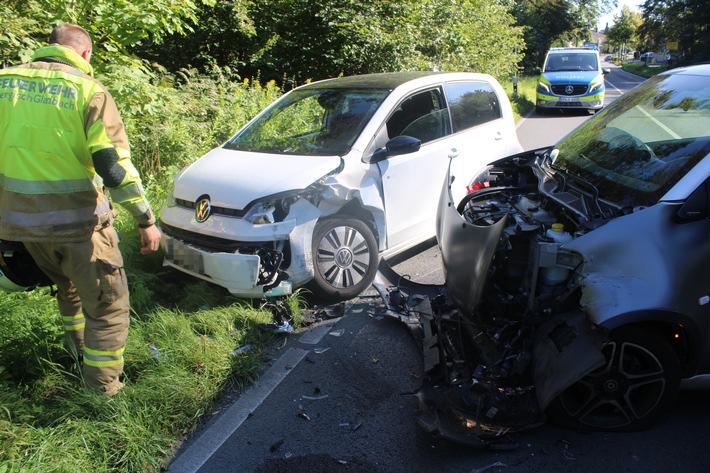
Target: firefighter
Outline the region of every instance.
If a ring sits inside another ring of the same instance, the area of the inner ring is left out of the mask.
[[[92,41],[88,33],[78,25],[66,23],[55,27],[50,36],[50,44],[37,50],[29,63],[0,70],[0,240],[22,241],[36,263],[56,285],[58,305],[68,340],[80,357],[85,385],[110,397],[122,388],[123,355],[129,327],[129,297],[122,256],[118,247],[119,236],[112,225],[116,214],[112,202],[124,207],[137,221],[141,239],[141,254],[157,251],[160,239],[153,212],[145,196],[140,177],[130,159],[129,145],[122,121],[112,96],[98,80],[94,79],[91,65]]]

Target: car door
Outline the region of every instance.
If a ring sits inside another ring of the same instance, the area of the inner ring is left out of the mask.
[[[399,136],[412,136],[421,140],[421,147],[417,152],[390,157],[377,164],[381,174],[385,213],[387,249],[387,255],[434,236],[435,232],[435,218],[439,193],[446,173],[450,156],[458,153],[457,139],[452,134],[451,122],[442,87],[438,86],[425,90],[421,90],[404,97],[386,123],[386,129],[389,139]]]
[[[465,194],[466,186],[481,168],[495,160],[520,151],[517,147],[509,147],[508,142],[518,144],[517,136],[509,137],[511,133],[515,133],[514,127],[503,118],[500,100],[493,86],[485,80],[469,81],[446,82],[445,89],[452,120],[453,133],[457,140],[458,157],[452,164],[451,173],[455,178],[452,193],[455,202],[459,202]]]

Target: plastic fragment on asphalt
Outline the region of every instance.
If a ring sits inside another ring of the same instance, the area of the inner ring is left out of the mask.
[[[310,421],[311,420],[309,416],[302,407],[303,406],[299,406],[297,415],[302,418],[308,421]]]
[[[317,354],[321,354],[329,350],[331,348],[329,347],[325,347],[321,348],[316,348],[312,351]]]
[[[351,431],[355,431],[361,428],[363,424],[360,422],[355,423],[349,422],[339,422],[339,427],[347,428],[351,430]]]
[[[327,394],[322,394],[320,395],[304,395],[303,394],[302,399],[307,400],[321,400],[329,397],[329,395]]]
[[[470,473],[482,473],[491,468],[498,467],[503,467],[507,468],[507,465],[502,463],[503,462],[496,462],[492,464],[484,467],[472,470]]]
[[[342,336],[344,332],[344,329],[340,329],[340,330],[333,331],[329,333],[329,335],[337,337]]]

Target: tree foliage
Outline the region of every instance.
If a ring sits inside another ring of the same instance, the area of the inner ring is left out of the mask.
[[[641,17],[639,13],[631,10],[628,6],[624,6],[619,14],[614,16],[614,23],[606,32],[607,37],[606,39],[609,44],[617,48],[622,48],[626,45],[633,45],[636,37],[636,32],[642,22]]]
[[[95,68],[100,69],[108,61],[135,65],[136,60],[127,52],[127,48],[145,41],[161,43],[165,36],[174,33],[182,34],[189,31],[197,18],[196,13],[199,7],[212,5],[215,0],[181,0],[177,2],[172,0],[73,0],[4,0],[0,9],[0,47],[3,52],[3,64],[27,61],[33,50],[48,40],[50,31],[57,23],[68,22],[80,24],[89,31],[95,43],[93,58]]]
[[[643,51],[660,51],[665,49],[670,42],[677,42],[680,46],[675,52],[679,59],[679,63],[688,64],[710,60],[710,11],[707,0],[646,0],[642,6],[642,13],[643,23],[638,29],[639,41],[639,49]]]
[[[522,64],[525,69],[531,70],[542,65],[547,50],[554,45],[561,46],[578,45],[590,39],[593,27],[602,14],[607,12],[616,6],[616,0],[516,0],[513,9],[518,24],[525,27],[524,39],[526,44],[525,57]]]
[[[234,0],[218,2],[215,7],[202,7],[194,34],[185,36],[174,35],[163,45],[146,45],[141,52],[174,71],[189,64],[201,70],[216,66],[236,71],[243,77],[258,77],[264,80],[276,80],[286,84],[344,75],[414,69],[471,70],[490,73],[503,78],[512,74],[522,48],[522,30],[514,26],[514,18],[508,13],[506,4],[499,0]]]

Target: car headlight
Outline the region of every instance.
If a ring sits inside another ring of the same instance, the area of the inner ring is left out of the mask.
[[[538,91],[541,92],[546,93],[550,93],[550,88],[548,84],[542,82],[538,82]]]
[[[276,195],[257,202],[250,206],[243,219],[253,224],[272,224],[284,220],[291,210],[291,206],[299,200],[305,198],[316,206],[321,194],[314,187],[310,187],[304,190]]]
[[[589,92],[592,93],[600,89],[603,85],[604,84],[603,79],[599,80],[598,79],[594,81],[590,86]]]
[[[244,220],[245,220],[253,224],[268,224],[275,223],[274,213],[276,209],[274,201],[269,201],[265,202],[258,202],[250,208],[244,216]]]

